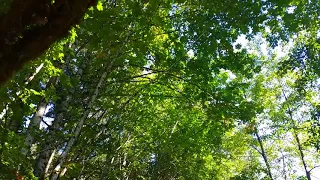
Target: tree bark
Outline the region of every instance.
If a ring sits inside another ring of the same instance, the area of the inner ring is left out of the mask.
[[[66,147],[61,156],[55,168],[50,177],[50,180],[57,180],[59,176],[61,169],[71,149],[77,138],[80,133],[86,119],[91,110],[91,108],[97,97],[99,93],[100,88],[102,85],[109,71],[107,70],[105,71],[104,71],[100,78],[98,83],[92,96],[87,109],[83,114],[73,133],[73,135],[69,140]]]
[[[29,152],[34,140],[34,136],[37,130],[39,130],[40,126],[40,124],[45,113],[45,110],[47,106],[47,103],[43,97],[39,104],[37,108],[37,110],[34,116],[30,122],[27,132],[25,142],[25,146],[26,147],[22,148],[22,153],[25,155],[27,155]]]
[[[307,168],[307,165],[305,159],[304,154],[300,140],[298,136],[298,135],[294,129],[294,136],[297,143],[298,148],[300,155],[301,160],[303,164],[304,169],[306,174],[307,179],[310,180],[311,180],[311,175]]]
[[[70,98],[68,98],[60,104],[60,109],[55,119],[52,124],[52,125],[49,129],[49,133],[47,138],[46,139],[42,148],[42,150],[37,159],[34,168],[34,175],[40,179],[40,180],[45,179],[48,175],[49,168],[53,159],[54,155],[56,151],[57,139],[56,135],[58,134],[57,132],[65,116],[66,111],[67,113],[67,108],[69,101]]]
[[[19,0],[13,0],[9,10],[0,21],[0,86],[4,84],[7,80],[11,78],[12,74],[22,68],[24,64],[38,57],[42,54],[56,41],[68,35],[68,32],[72,26],[78,24],[89,7],[96,4],[96,0],[56,0],[52,5],[51,0],[27,0],[23,1]]]
[[[70,101],[72,98],[70,94],[66,95],[68,96],[61,95],[57,95],[60,97],[60,101],[56,102],[56,110],[55,114],[56,114],[55,118],[52,124],[49,128],[49,131],[46,138],[41,151],[37,158],[34,168],[34,174],[37,178],[38,176],[40,180],[47,178],[49,175],[49,170],[52,164],[54,156],[56,152],[58,143],[57,137],[59,133],[59,128],[64,126],[63,125],[67,122],[65,121],[68,108]],[[77,73],[75,78],[79,80],[81,78],[83,71],[82,69],[86,67],[88,64],[88,62],[84,62],[84,67],[80,68]],[[66,63],[72,58],[66,57]],[[64,94],[63,92],[60,94]]]
[[[97,97],[99,93],[100,89],[108,75],[111,72],[114,65],[115,60],[119,57],[120,53],[128,40],[131,33],[130,30],[127,35],[125,40],[120,48],[119,48],[115,57],[111,59],[110,63],[106,64],[106,68],[103,72],[97,84],[86,109],[81,118],[76,126],[73,131],[72,136],[67,143],[66,147],[61,155],[59,160],[53,171],[50,176],[50,180],[56,180],[60,177],[61,169],[67,157],[79,135],[86,120]]]
[[[254,133],[258,141],[261,151],[262,152],[259,152],[263,158],[264,161],[267,169],[267,173],[270,179],[273,180],[273,179],[270,166],[266,153],[264,148],[263,143],[259,134],[258,135],[258,131],[256,128]]]
[[[311,180],[311,174],[309,170],[308,169],[307,164],[305,160],[303,149],[299,138],[296,129],[297,131],[297,126],[295,120],[294,122],[292,111],[290,106],[288,104],[287,106],[288,110],[288,114],[289,114],[293,130],[293,134],[295,139],[297,143],[298,148],[301,160],[303,164],[304,169],[306,174],[307,179],[310,180]],[[286,101],[288,101],[288,98],[285,93],[283,89],[282,88],[282,93]]]

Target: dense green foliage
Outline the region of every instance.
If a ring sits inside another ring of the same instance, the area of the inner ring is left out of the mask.
[[[127,0],[111,1],[101,0],[87,12],[82,23],[71,30],[69,36],[56,42],[43,56],[28,64],[0,89],[0,179],[16,179],[21,176],[25,179],[183,179],[229,179],[236,180],[259,179],[315,179],[320,153],[320,132],[319,63],[320,43],[318,33],[320,2],[316,1],[281,0],[253,1],[234,0],[220,1],[173,1],[169,0],[149,1],[137,1]],[[236,40],[243,35],[250,41],[247,45]],[[0,1],[7,7],[9,1]]]

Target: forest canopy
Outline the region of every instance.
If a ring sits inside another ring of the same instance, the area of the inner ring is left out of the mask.
[[[24,0],[0,0],[0,179],[35,180],[79,179],[84,180],[109,179],[212,180],[300,179],[313,180],[320,179],[320,58],[320,35],[319,31],[320,5],[319,0],[222,0],[152,0]]]

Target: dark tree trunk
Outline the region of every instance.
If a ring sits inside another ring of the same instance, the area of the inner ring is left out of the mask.
[[[260,153],[263,158],[264,161],[267,169],[267,173],[270,179],[273,180],[273,179],[270,166],[267,156],[266,151],[265,151],[263,143],[261,138],[258,132],[258,128],[257,130],[256,128],[254,133],[257,139],[260,146],[260,151],[261,149]]]
[[[68,35],[68,32],[71,27],[79,23],[88,8],[96,3],[96,0],[56,0],[52,5],[51,0],[13,0],[10,8],[7,13],[1,16],[0,23],[0,86],[7,81],[11,77],[13,73],[21,69],[24,64],[38,57],[42,54],[56,41]]]

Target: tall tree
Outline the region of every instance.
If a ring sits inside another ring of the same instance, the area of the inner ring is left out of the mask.
[[[0,80],[1,85],[9,79],[10,79],[13,73],[21,69],[23,65],[32,60],[33,60],[41,55],[56,41],[68,35],[68,31],[75,25],[78,24],[83,17],[87,9],[91,6],[96,4],[96,0],[83,0],[79,1],[71,0],[57,0],[53,1],[49,0],[28,0],[26,1],[12,0],[10,7],[7,11],[1,12],[0,27],[0,40],[0,65],[1,69]]]
[[[279,166],[280,151],[284,153],[282,160],[287,173],[283,177],[299,176],[291,171],[301,167],[288,161],[299,157],[295,141],[275,141],[275,137],[291,136],[295,132],[300,141],[309,173],[315,161],[310,162],[311,155],[305,150],[312,150],[311,144],[317,143],[317,134],[305,142],[308,133],[302,128],[312,129],[306,121],[297,122],[295,115],[301,113],[303,109],[293,108],[291,120],[297,124],[293,129],[290,125],[286,106],[297,107],[302,102],[315,109],[316,102],[308,99],[315,89],[309,87],[309,78],[301,87],[311,93],[300,94],[298,89],[284,79],[299,79],[294,69],[271,53],[265,55],[254,50],[242,48],[240,44],[235,44],[239,36],[244,36],[258,47],[260,42],[255,42],[257,36],[265,39],[268,49],[283,43],[301,30],[312,31],[316,26],[313,20],[317,19],[318,5],[310,1],[214,1],[134,1],[130,0],[108,1],[101,0],[94,4],[89,1],[71,1],[64,0],[45,3],[12,1],[11,7],[0,9],[5,13],[1,22],[5,38],[10,39],[13,44],[4,47],[5,59],[14,62],[14,58],[20,58],[17,67],[38,56],[36,61],[26,64],[23,69],[15,74],[13,79],[0,89],[0,110],[1,171],[6,172],[1,178],[6,179],[17,174],[26,178],[51,179],[247,179],[269,178],[276,179],[281,176],[275,171]],[[282,79],[290,97],[286,101],[279,87],[278,79]],[[26,13],[21,26],[10,14],[20,17],[18,13]],[[13,34],[6,31],[11,28],[16,28]],[[278,72],[278,66],[283,68],[283,74]],[[90,5],[95,6],[83,14]],[[22,10],[15,13],[14,6]],[[265,125],[268,131],[261,131]],[[304,72],[314,72],[309,68]],[[31,12],[31,5],[36,6]]]

